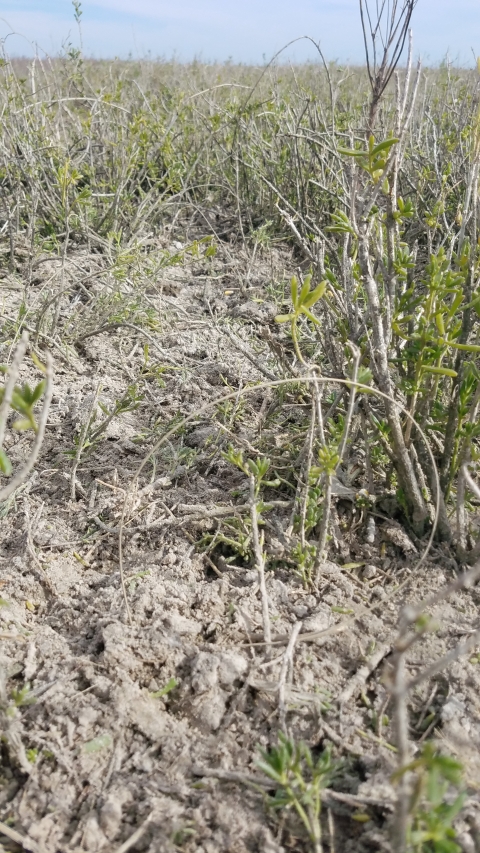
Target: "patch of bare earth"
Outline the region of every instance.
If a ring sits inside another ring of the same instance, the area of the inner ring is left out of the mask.
[[[250,394],[242,417],[214,410],[194,420],[164,445],[131,489],[132,477],[159,432],[171,418],[193,414],[224,391],[239,389],[275,370],[272,345],[265,342],[265,330],[274,335],[276,306],[263,285],[269,270],[258,264],[249,280],[220,260],[214,270],[173,269],[149,297],[161,320],[161,330],[147,331],[160,351],[148,350],[163,372],[143,370],[145,337],[126,326],[99,332],[63,352],[55,352],[55,394],[45,443],[35,473],[3,508],[0,537],[2,717],[0,788],[0,821],[23,836],[26,849],[37,851],[195,851],[199,853],[276,853],[312,849],[294,816],[266,812],[261,793],[249,786],[259,750],[276,744],[282,713],[291,736],[307,742],[316,756],[329,744],[343,764],[338,781],[326,795],[322,814],[325,850],[348,853],[387,850],[394,792],[390,780],[395,765],[387,668],[403,598],[415,603],[454,578],[448,554],[436,549],[417,575],[410,574],[423,543],[413,543],[380,513],[373,542],[366,539],[364,518],[349,499],[334,498],[336,534],[317,590],[305,589],[288,560],[283,560],[282,539],[290,519],[291,506],[277,506],[266,513],[267,589],[273,644],[266,653],[260,589],[255,565],[218,548],[207,557],[196,548],[201,536],[216,531],[223,516],[245,515],[249,483],[220,454],[229,444],[256,448],[271,399],[267,390]],[[425,738],[427,715],[434,735],[465,762],[472,790],[479,779],[472,755],[480,749],[480,667],[473,653],[418,687],[411,700],[411,738]],[[479,591],[463,589],[431,611],[440,627],[412,648],[407,667],[413,676],[471,632],[478,619]],[[137,407],[113,419],[93,452],[81,455],[72,488],[72,465],[82,428],[98,397],[110,408],[142,374],[142,397]],[[477,798],[472,795],[462,816],[460,841],[470,853],[480,830]],[[131,622],[126,611],[119,572],[118,531],[125,493],[130,489],[124,544],[124,566]],[[24,457],[31,437],[13,432],[8,451],[15,464]],[[4,279],[6,312],[15,315],[19,292]],[[287,668],[284,652],[296,624],[301,627]],[[0,830],[0,840],[8,851],[20,848]],[[404,595],[392,596],[396,584],[410,578]],[[279,254],[275,262],[288,268],[294,261]],[[13,700],[27,684],[26,702]],[[52,272],[46,263],[36,287]],[[285,403],[293,419],[297,400]]]

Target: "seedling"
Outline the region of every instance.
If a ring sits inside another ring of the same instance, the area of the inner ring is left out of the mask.
[[[26,683],[21,689],[12,689],[11,694],[11,698],[14,708],[20,708],[35,704],[37,700],[31,691],[31,687],[29,683]]]
[[[314,853],[322,853],[322,836],[320,820],[321,808],[321,791],[330,783],[333,776],[338,770],[338,766],[333,762],[330,751],[326,750],[315,760],[308,745],[303,742],[297,743],[280,732],[278,745],[270,750],[260,749],[261,759],[257,760],[257,765],[276,785],[275,794],[266,796],[267,806],[277,811],[285,809],[293,809],[297,814],[306,831],[313,846]]]
[[[308,589],[311,585],[313,581],[313,568],[315,560],[316,550],[315,546],[306,544],[304,548],[299,542],[292,551],[292,558],[294,562],[294,573],[301,578],[304,588]]]
[[[167,695],[177,687],[179,683],[175,677],[172,677],[163,688],[150,694],[151,698],[155,699],[160,698]]]
[[[255,460],[251,459],[245,460],[242,450],[235,450],[231,444],[226,453],[223,454],[224,458],[241,470],[245,475],[249,477],[253,475],[255,479],[255,496],[258,496],[261,487],[264,486],[273,488],[277,488],[280,484],[279,479],[267,480],[266,478],[271,466],[270,458],[260,457]]]
[[[311,312],[311,308],[323,297],[328,282],[324,280],[311,291],[310,287],[313,275],[310,273],[305,278],[299,293],[298,286],[298,279],[294,275],[291,280],[291,298],[293,310],[290,314],[281,315],[277,315],[275,319],[276,323],[283,323],[290,322],[291,333],[295,351],[299,363],[306,364],[300,350],[298,340],[298,323],[302,315],[306,316],[310,321],[316,325],[320,325],[318,318]]]
[[[45,392],[45,382],[43,379],[32,389],[28,383],[25,383],[21,386],[15,385],[11,394],[10,405],[13,410],[19,413],[21,417],[15,420],[12,424],[13,429],[20,432],[32,430],[37,434],[38,428],[34,410],[36,404]],[[12,472],[12,466],[9,458],[4,449],[0,447],[0,471],[7,476],[10,476]],[[35,356],[31,357],[37,367],[43,372],[45,372],[45,368]],[[0,365],[0,373],[7,374],[9,369],[8,366]],[[0,404],[4,401],[5,386],[0,389]]]

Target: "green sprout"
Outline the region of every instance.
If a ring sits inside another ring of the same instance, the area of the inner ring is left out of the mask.
[[[324,280],[311,291],[310,288],[312,277],[310,272],[305,278],[299,293],[297,277],[293,276],[291,280],[291,299],[293,307],[293,311],[289,314],[281,315],[277,315],[275,319],[276,323],[283,323],[290,322],[291,326],[291,333],[297,358],[303,365],[305,362],[299,348],[297,326],[299,320],[302,314],[315,324],[320,325],[319,321],[312,313],[310,309],[323,297],[328,282]]]
[[[398,138],[393,138],[387,139],[375,145],[375,139],[373,135],[370,135],[367,150],[359,148],[357,149],[351,149],[340,147],[337,149],[339,153],[348,156],[355,157],[361,168],[368,172],[374,183],[377,183],[382,176],[386,167],[391,147],[400,141]]]
[[[321,791],[329,784],[336,769],[329,750],[324,750],[317,760],[315,760],[308,745],[303,742],[296,743],[280,732],[278,745],[269,750],[260,750],[261,758],[255,763],[276,785],[275,795],[267,797],[267,805],[276,810],[293,808],[301,820],[316,853],[322,853],[320,816],[321,810]]]

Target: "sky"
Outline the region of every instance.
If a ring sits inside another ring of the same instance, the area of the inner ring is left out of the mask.
[[[319,43],[326,59],[342,62],[362,62],[364,57],[358,0],[82,0],[81,36],[85,55],[100,58],[143,58],[147,56],[193,60],[259,63],[269,59],[292,39],[307,35]],[[480,0],[419,0],[412,19],[415,53],[426,64],[437,64],[447,57],[454,63],[469,66],[473,65],[473,56],[480,55]],[[8,55],[32,55],[38,47],[38,52],[57,55],[68,42],[78,48],[80,37],[71,0],[0,0],[0,39],[4,40]],[[318,56],[312,43],[302,40],[280,55],[286,61],[316,60]],[[371,9],[375,7],[375,0],[370,0]]]

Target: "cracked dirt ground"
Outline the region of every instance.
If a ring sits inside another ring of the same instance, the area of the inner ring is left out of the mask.
[[[274,644],[271,656],[265,656],[258,578],[253,564],[220,547],[206,556],[197,545],[202,536],[214,532],[223,516],[240,517],[249,498],[244,476],[221,455],[230,442],[247,449],[275,447],[278,438],[265,432],[264,417],[272,401],[271,391],[256,391],[191,422],[162,448],[130,493],[124,543],[126,584],[132,621],[127,618],[119,575],[118,529],[125,493],[160,424],[197,412],[202,404],[275,372],[274,349],[263,337],[278,309],[267,286],[269,268],[258,263],[244,288],[237,285],[246,276],[241,257],[232,268],[230,251],[209,266],[181,263],[146,293],[161,323],[150,335],[148,365],[143,334],[124,325],[90,336],[63,352],[55,352],[55,393],[41,458],[28,482],[3,506],[0,536],[1,721],[0,820],[23,837],[24,848],[35,851],[195,851],[199,853],[276,853],[312,849],[295,818],[266,811],[261,793],[249,786],[259,748],[275,745],[279,726],[279,682],[286,646],[294,625],[301,624],[286,685],[287,725],[293,738],[306,740],[315,756],[329,743],[343,770],[325,797],[324,842],[326,849],[354,853],[387,849],[394,791],[389,780],[395,765],[390,721],[378,729],[375,718],[389,714],[385,672],[395,635],[399,601],[389,595],[397,579],[412,578],[406,596],[415,603],[453,578],[447,554],[435,549],[417,576],[409,575],[419,550],[384,517],[370,545],[362,528],[337,542],[324,566],[319,590],[308,590],[282,555],[282,537],[291,509],[280,505],[266,513],[267,591]],[[480,747],[480,667],[473,653],[417,689],[412,699],[412,727],[419,738],[428,708],[439,739],[464,760],[471,790],[458,835],[466,853],[479,849],[478,769],[472,756]],[[415,647],[407,664],[413,674],[469,633],[478,618],[478,590],[461,590],[432,612],[441,627]],[[110,408],[140,376],[143,396],[136,407],[113,418],[93,453],[81,455],[72,491],[74,445],[98,399]],[[1,282],[6,316],[14,316],[22,297],[14,277]],[[306,405],[292,393],[284,399],[285,428],[303,413]],[[8,450],[15,464],[25,456],[29,435],[11,433]],[[352,501],[334,498],[339,528],[352,518]],[[292,274],[293,258],[279,251],[273,258],[280,274]],[[45,260],[34,286],[39,294],[53,270]],[[96,271],[99,259],[78,253],[85,274]],[[64,321],[76,305],[70,293],[61,306]],[[6,851],[20,849],[0,828],[0,841]]]

